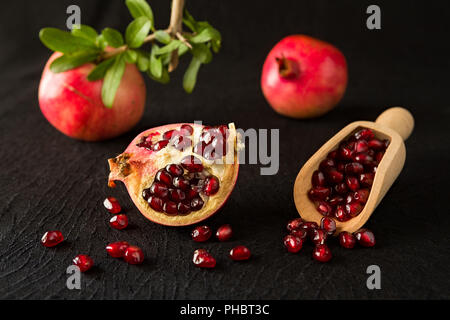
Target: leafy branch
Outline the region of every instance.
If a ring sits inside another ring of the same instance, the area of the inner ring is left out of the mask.
[[[187,53],[192,55],[191,61],[185,72],[183,80],[183,88],[188,93],[193,92],[197,79],[197,75],[202,64],[207,64],[212,61],[213,52],[218,54],[221,44],[221,34],[206,21],[196,21],[184,7],[184,0],[173,0],[170,23],[166,29],[155,29],[153,10],[145,0],[125,0],[133,20],[127,27],[124,34],[112,28],[106,28],[99,34],[92,27],[85,25],[76,26],[70,32],[52,28],[44,28],[40,30],[39,36],[42,43],[50,49],[64,54],[53,61],[50,67],[51,71],[57,73],[73,69],[87,63],[95,63],[95,68],[88,74],[88,81],[94,81],[104,79],[102,90],[102,101],[106,107],[111,109],[127,63],[136,64],[139,70],[148,74],[149,78],[164,84],[170,81],[169,73],[176,69],[178,65],[179,58]],[[190,30],[183,32],[183,25]]]

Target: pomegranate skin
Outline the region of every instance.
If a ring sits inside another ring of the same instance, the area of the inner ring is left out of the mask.
[[[283,39],[275,45],[268,55],[263,66],[261,81],[261,85],[264,96],[275,111],[282,115],[294,118],[310,118],[323,115],[335,107],[344,95],[347,85],[348,76],[346,58],[337,48],[326,42],[304,35],[291,35]],[[289,65],[287,70],[282,67],[280,72],[281,61],[287,61]]]
[[[86,78],[95,65],[91,63],[60,73],[53,73],[50,69],[51,63],[62,54],[56,52],[50,58],[44,68],[39,87],[39,105],[44,116],[55,128],[69,137],[86,141],[99,141],[119,136],[134,127],[142,117],[146,99],[146,90],[143,78],[136,66],[132,64],[127,64],[121,83],[117,91],[112,108],[106,108],[102,102],[101,95],[103,80],[90,81]]]

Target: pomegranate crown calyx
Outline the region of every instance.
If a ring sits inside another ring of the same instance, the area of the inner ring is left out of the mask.
[[[275,58],[278,65],[278,69],[279,75],[283,78],[289,79],[290,78],[296,78],[300,75],[300,70],[297,62],[291,59],[283,57],[277,57]]]

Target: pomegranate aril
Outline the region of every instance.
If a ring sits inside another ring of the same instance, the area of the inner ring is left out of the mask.
[[[184,135],[192,135],[194,131],[194,128],[193,130],[192,126],[186,124],[182,124],[180,128],[180,132]]]
[[[345,210],[347,214],[351,217],[355,217],[363,210],[363,206],[359,202],[355,201],[352,202],[345,205]]]
[[[374,138],[374,134],[372,130],[370,129],[362,129],[354,134],[354,138],[357,140],[364,139],[368,141]]]
[[[324,216],[327,216],[332,215],[333,211],[333,209],[329,204],[324,201],[320,201],[317,205],[316,208],[318,212]]]
[[[361,229],[356,232],[355,231],[355,236],[359,244],[365,247],[373,247],[375,244],[376,243],[374,234],[373,233],[373,232],[367,229]]]
[[[337,220],[341,222],[347,221],[349,218],[345,210],[345,207],[342,205],[338,205],[335,211],[334,215]]]
[[[356,243],[356,239],[354,235],[348,232],[344,231],[339,234],[339,240],[340,244],[342,247],[350,249],[354,247]]]
[[[147,188],[142,191],[142,196],[144,199],[144,200],[148,201],[149,198],[152,194],[150,190],[150,188]]]
[[[164,133],[162,137],[164,139],[162,140],[166,140],[169,141],[172,137],[174,134],[174,133],[178,132],[176,130],[172,129],[173,130],[169,130]]]
[[[330,235],[334,234],[334,233],[336,230],[336,223],[334,220],[334,219],[328,217],[324,217],[321,219],[320,228],[324,230]]]
[[[186,215],[186,214],[190,213],[191,209],[190,204],[189,202],[185,203],[183,202],[181,202],[177,204],[177,208],[178,214],[182,215]]]
[[[173,179],[171,174],[169,173],[163,168],[158,171],[155,177],[156,181],[157,181],[161,182],[167,186],[171,187]]]
[[[292,230],[290,234],[294,236],[296,236],[303,240],[307,237],[308,234],[306,230],[304,229],[295,229],[297,230]]]
[[[284,237],[283,241],[284,245],[288,251],[288,252],[295,253],[296,253],[302,249],[303,244],[303,240],[300,238],[296,236],[292,235],[288,235]]]
[[[163,212],[163,207],[164,203],[162,199],[156,196],[150,196],[147,201],[152,209],[159,212]]]
[[[335,196],[334,196],[328,200],[328,204],[332,206],[333,207],[334,207],[345,202],[345,200],[342,196],[338,195],[337,195]]]
[[[350,192],[351,193],[348,193],[345,199],[345,203],[347,204],[352,202],[355,201],[354,197],[354,193]]]
[[[191,185],[191,187],[187,189],[185,193],[186,193],[186,199],[190,200],[196,197],[198,197],[198,193]]]
[[[377,139],[373,139],[368,141],[368,147],[375,150],[383,150],[385,149],[385,145],[383,141]]]
[[[384,155],[384,151],[379,151],[381,152],[377,152],[375,155],[375,161],[378,163],[380,163]]]
[[[111,243],[106,246],[106,250],[109,255],[114,258],[122,258],[124,255],[126,250],[129,246],[129,243],[124,241],[121,241],[117,242]]]
[[[152,150],[156,152],[161,150],[162,149],[166,147],[169,142],[169,140],[161,140],[152,145]]]
[[[211,196],[217,193],[219,189],[220,185],[219,180],[216,176],[210,176],[205,179],[204,188],[203,190],[204,192],[207,196]]]
[[[326,171],[326,175],[327,179],[330,183],[335,184],[339,183],[343,180],[344,176],[343,174],[336,169],[330,169]]]
[[[359,182],[357,178],[352,176],[347,176],[345,180],[346,184],[350,190],[355,191],[359,190],[360,186]]]
[[[367,152],[369,149],[368,142],[366,140],[362,139],[361,139],[357,141],[356,141],[354,149],[356,153],[360,153]]]
[[[325,200],[331,194],[331,190],[330,188],[322,187],[315,187],[317,188],[310,189],[310,191],[308,193],[309,198],[314,201],[321,200]]]
[[[199,226],[194,229],[191,233],[191,236],[194,241],[199,242],[204,242],[208,240],[211,236],[212,234],[211,230],[208,226],[204,225],[205,226]]]
[[[287,225],[286,227],[288,231],[292,231],[295,230],[300,229],[303,223],[303,219],[299,218],[295,218],[297,219],[290,220]]]
[[[200,159],[196,158],[195,156],[189,155],[187,156],[185,156],[181,161],[181,165],[190,172],[199,172],[203,171],[203,165]]]
[[[170,189],[169,194],[170,199],[178,203],[186,199],[186,195],[185,194],[182,190],[178,189]]]
[[[229,255],[232,260],[237,261],[247,260],[250,258],[251,254],[250,250],[246,247],[242,245],[240,245],[235,247],[230,251]]]
[[[319,169],[324,172],[327,170],[336,166],[336,162],[332,159],[324,159],[319,165]]]
[[[63,241],[65,239],[60,231],[48,231],[46,232],[45,232],[41,239],[41,244],[45,246],[46,247],[53,247],[57,245]]]
[[[312,242],[316,245],[322,244],[326,244],[325,243],[327,239],[327,232],[324,230],[320,228],[318,229],[314,229],[311,233],[310,238]]]
[[[163,199],[167,197],[169,192],[169,190],[165,184],[161,182],[157,182],[156,180],[151,186],[149,190],[152,195],[155,195]]]
[[[336,159],[338,155],[338,154],[337,150],[332,150],[334,151],[329,152],[327,156],[327,158],[332,159]]]
[[[194,251],[193,259],[193,263],[198,267],[207,268],[214,268],[216,264],[216,260],[204,249],[198,249]]]
[[[128,246],[125,251],[124,256],[123,256],[125,261],[130,264],[134,265],[143,263],[144,259],[144,255],[142,250],[139,247],[135,246]]]
[[[366,165],[369,165],[373,163],[374,161],[373,157],[366,153],[357,153],[352,157],[353,161]]]
[[[166,214],[170,215],[174,215],[178,214],[177,203],[173,201],[166,201],[163,205],[163,210]]]
[[[193,211],[197,211],[201,209],[203,207],[204,203],[204,202],[200,197],[196,197],[192,199],[190,203],[191,208]]]
[[[112,228],[116,229],[121,230],[127,227],[128,225],[128,219],[127,215],[123,214],[118,214],[120,215],[116,215],[111,218],[109,223]]]
[[[326,181],[324,173],[318,170],[315,170],[313,174],[311,180],[313,188],[314,187],[324,187],[326,183]]]
[[[190,186],[190,182],[186,179],[183,177],[175,177],[173,180],[173,186],[175,187],[183,190],[187,190]]]
[[[312,222],[308,221],[303,223],[302,228],[307,232],[310,237],[313,231],[313,230],[318,229],[318,226],[316,222]]]
[[[359,181],[361,184],[362,185],[366,187],[371,187],[373,183],[374,177],[375,176],[374,173],[364,173],[359,175]]]
[[[334,187],[335,192],[341,195],[345,195],[348,191],[348,188],[345,182],[341,182],[343,183],[336,184]]]
[[[353,198],[357,201],[358,201],[363,204],[365,204],[367,201],[370,193],[369,189],[360,189],[353,194]]]
[[[364,169],[364,166],[361,164],[357,162],[353,162],[351,163],[347,163],[345,166],[345,173],[349,175],[363,173]]]
[[[81,272],[85,272],[92,268],[93,264],[94,266],[94,261],[87,255],[81,254],[79,255],[78,255],[72,260],[74,265],[75,265],[79,268]]]
[[[185,136],[181,135],[176,135],[178,136],[173,137],[171,141],[171,145],[176,149],[180,151],[184,151],[191,147],[192,145],[192,140]]]
[[[336,167],[337,171],[341,172],[342,173],[346,172],[345,171],[345,163],[343,162],[338,162]]]
[[[231,227],[229,224],[225,224],[218,228],[217,233],[216,231],[216,236],[219,241],[227,241],[232,238],[233,232]]]
[[[121,207],[117,199],[113,197],[108,197],[104,200],[103,204],[106,209],[112,214],[116,214],[120,212],[121,211]]]
[[[353,150],[347,147],[340,147],[338,151],[339,158],[342,160],[351,160],[353,155]]]
[[[332,259],[332,254],[330,250],[326,244],[318,244],[320,245],[316,245],[313,251],[313,258],[318,261],[323,262],[327,262]]]
[[[181,176],[184,172],[183,168],[179,165],[175,164],[170,164],[165,167],[166,170],[168,172],[173,176],[178,177],[176,176]]]

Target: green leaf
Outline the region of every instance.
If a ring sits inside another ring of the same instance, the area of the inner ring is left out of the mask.
[[[102,88],[102,100],[104,104],[107,108],[112,108],[115,96],[125,70],[125,66],[126,66],[123,54],[118,54],[114,59],[114,64],[107,70]]]
[[[150,56],[150,64],[149,68],[150,74],[151,74],[156,78],[161,78],[162,76],[163,63],[162,62],[161,57],[156,57],[155,53],[158,49],[158,48],[155,44],[154,46],[153,44],[152,49]]]
[[[102,35],[107,44],[115,48],[121,47],[124,43],[124,42],[122,34],[118,31],[112,28],[106,28],[102,31]]]
[[[183,43],[182,43],[179,48],[178,51],[178,55],[180,56],[184,55],[188,50],[189,52],[189,48]]]
[[[148,71],[149,69],[149,61],[148,54],[144,52],[140,51],[138,51],[137,65],[138,69],[142,72]]]
[[[97,34],[96,30],[89,26],[85,25],[74,25],[72,30],[71,31],[72,35],[89,40],[94,43],[96,43],[97,38],[98,34]]]
[[[183,86],[184,90],[188,93],[192,92],[195,86],[198,72],[202,63],[201,62],[196,56],[193,56],[193,57],[184,75],[183,80]]]
[[[185,8],[183,18],[183,23],[193,32],[197,32],[196,22],[195,20],[189,12]]]
[[[160,43],[167,44],[170,42],[171,38],[169,34],[165,31],[161,30],[159,30],[155,32],[155,36],[156,40],[160,42]]]
[[[95,60],[98,56],[98,51],[91,51],[89,52],[80,52],[70,55],[66,54],[54,60],[50,66],[50,70],[55,73],[63,72],[68,70],[73,69],[91,61]]]
[[[102,50],[106,49],[107,43],[102,34],[101,34],[97,36],[96,42],[98,47]]]
[[[212,54],[209,48],[206,44],[194,44],[193,47],[192,52],[193,56],[197,58],[201,63],[206,64],[212,61]]]
[[[151,73],[149,69],[148,73],[149,77],[154,80],[160,83],[165,84],[169,83],[170,81],[170,76],[168,71],[166,67],[165,66],[162,70],[162,76],[159,78],[154,77]]]
[[[141,16],[133,21],[129,24],[126,30],[125,37],[127,45],[132,48],[136,48],[140,47],[143,43],[150,30],[151,26],[151,22],[147,17]]]
[[[169,53],[177,49],[183,43],[179,40],[174,39],[170,41],[170,43],[156,50],[155,55],[161,55],[167,53]]]
[[[138,55],[136,51],[131,49],[129,49],[124,52],[124,57],[126,62],[129,63],[135,64],[137,61],[137,59]]]
[[[195,43],[202,43],[207,42],[212,40],[216,40],[220,41],[221,40],[221,36],[219,32],[215,29],[211,27],[204,28],[201,32],[194,36],[190,38],[190,42]]]
[[[150,19],[151,24],[151,28],[153,28],[154,24],[154,18],[152,10],[148,3],[144,0],[126,0],[126,4],[132,16],[136,19],[143,16],[148,18],[149,21]]]
[[[54,28],[44,28],[40,30],[39,35],[41,42],[51,50],[61,52],[65,54],[70,54],[81,51],[88,51],[97,50],[96,45],[87,39],[75,36],[68,32],[64,31]]]
[[[89,81],[95,81],[104,78],[107,71],[113,64],[114,62],[114,58],[110,58],[110,59],[105,60],[99,64],[89,73],[88,77],[87,77]]]

